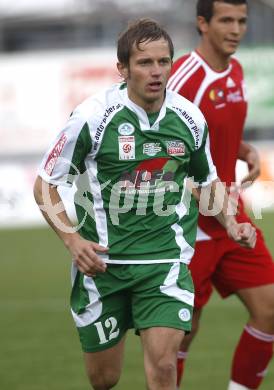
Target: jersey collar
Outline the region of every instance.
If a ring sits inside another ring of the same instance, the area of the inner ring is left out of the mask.
[[[152,126],[150,126],[149,120],[146,111],[142,108],[129,99],[128,95],[127,88],[124,89],[120,91],[124,104],[127,107],[136,114],[139,120],[140,129],[143,131],[159,131],[159,122],[165,117],[166,113],[166,97],[165,99],[162,106],[160,111],[158,117]]]

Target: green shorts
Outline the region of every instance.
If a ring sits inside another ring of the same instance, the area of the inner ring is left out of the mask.
[[[177,262],[176,263],[117,265],[108,264],[106,272],[97,274],[95,278],[88,277],[73,268],[73,286],[71,296],[71,311],[77,327],[83,351],[88,352],[97,352],[111,347],[118,343],[128,329],[135,328],[137,333],[143,329],[154,327],[170,327],[190,332],[194,299],[194,289],[190,272],[185,264]]]

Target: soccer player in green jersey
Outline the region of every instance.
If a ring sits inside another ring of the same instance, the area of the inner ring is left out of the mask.
[[[172,64],[173,45],[169,35],[154,20],[142,19],[130,24],[118,39],[118,70],[124,82],[87,99],[75,109],[67,123],[42,161],[34,188],[35,198],[45,218],[67,247],[72,257],[72,279],[71,310],[78,330],[90,383],[95,390],[108,390],[117,384],[121,373],[125,338],[128,329],[135,328],[143,344],[145,372],[148,390],[174,390],[176,386],[176,356],[185,333],[190,331],[194,296],[192,280],[187,267],[193,254],[196,231],[196,215],[191,219],[186,217],[190,206],[185,188],[185,177],[192,177],[200,192],[202,187],[209,191],[211,203],[214,195],[220,208],[217,217],[226,227],[229,235],[244,246],[253,246],[257,238],[250,224],[236,224],[234,217],[226,215],[221,197],[216,191],[218,180],[208,147],[207,125],[203,116],[197,107],[176,93],[165,90]],[[58,186],[68,185],[76,184],[75,204],[79,225],[73,226],[67,215],[57,190]]]

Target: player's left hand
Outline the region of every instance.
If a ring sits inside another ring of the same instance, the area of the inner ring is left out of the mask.
[[[254,248],[256,244],[256,240],[257,236],[256,233],[256,229],[249,223],[236,223],[228,226],[227,229],[228,236],[236,242],[240,244],[241,246],[249,248]]]
[[[245,187],[252,184],[259,176],[260,174],[260,160],[259,155],[255,148],[252,148],[247,154],[245,160],[248,166],[248,174],[242,179],[241,184]]]

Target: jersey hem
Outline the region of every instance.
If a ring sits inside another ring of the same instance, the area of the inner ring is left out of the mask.
[[[140,260],[136,259],[120,260],[115,259],[115,260],[110,259],[106,259],[105,262],[105,263],[110,264],[147,264],[166,263],[174,263],[181,262],[179,263],[189,264],[190,262],[190,258],[189,260],[183,259],[156,259]]]

